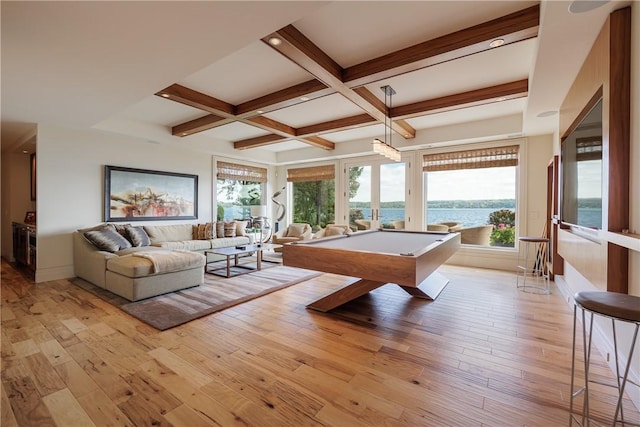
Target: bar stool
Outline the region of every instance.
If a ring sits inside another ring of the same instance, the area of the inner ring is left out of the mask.
[[[625,387],[628,382],[640,387],[640,385],[628,379],[629,372],[637,339],[640,322],[640,297],[611,292],[593,291],[576,293],[574,297],[573,341],[571,374],[570,421],[570,427],[575,422],[584,427],[586,419],[588,426],[591,422],[589,410],[589,383],[596,383],[618,389],[618,395],[615,412],[613,418],[613,427],[619,422],[625,425],[640,426],[637,422],[625,421],[622,404]],[[612,325],[616,372],[616,384],[608,384],[589,379],[589,374],[593,324],[593,318],[597,315],[610,318]],[[635,325],[633,336],[625,368],[622,376],[619,358],[615,323],[616,321],[625,322]],[[578,309],[581,309],[583,330],[584,372],[584,385],[574,392],[575,374],[576,332],[577,313]],[[582,414],[574,414],[574,398],[584,393]],[[585,317],[585,311],[591,314],[588,327],[588,335]],[[577,419],[576,415],[582,415],[581,422]]]
[[[529,237],[524,236],[519,237],[520,245],[518,253],[517,270],[517,288],[521,289],[526,292],[531,292],[545,294],[550,294],[549,277],[549,272],[547,268],[547,263],[549,259],[549,239],[540,237]],[[529,266],[529,251],[531,246],[536,251],[534,263],[532,267]],[[522,258],[524,253],[524,260]]]

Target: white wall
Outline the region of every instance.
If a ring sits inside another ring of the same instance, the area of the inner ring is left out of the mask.
[[[80,131],[40,125],[38,129],[38,195],[37,199],[38,221],[38,246],[36,282],[73,277],[72,232],[76,229],[95,225],[103,221],[104,189],[104,165],[110,165],[199,175],[198,208],[198,220],[185,222],[203,222],[212,220],[212,159],[209,155],[152,143],[145,140],[99,131]],[[157,224],[168,223],[164,221],[153,221]]]

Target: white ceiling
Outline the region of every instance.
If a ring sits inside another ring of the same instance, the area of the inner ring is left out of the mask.
[[[38,123],[74,128],[94,128],[127,134],[161,143],[187,146],[211,153],[234,151],[232,142],[265,135],[270,132],[238,121],[183,138],[171,135],[171,127],[204,116],[207,112],[158,97],[154,94],[175,83],[235,105],[311,80],[311,75],[260,40],[290,23],[343,68],[536,5],[536,1],[399,1],[177,2],[1,2],[2,59],[2,150],[23,150],[23,143]],[[395,88],[394,107],[524,79],[529,81],[528,97],[406,119],[417,132],[415,140],[402,141],[401,148],[433,140],[424,136],[445,129],[464,124],[515,119],[517,136],[555,133],[559,116],[539,118],[538,113],[558,109],[609,12],[631,3],[614,1],[581,15],[568,13],[569,1],[541,2],[538,37],[368,84],[366,88],[384,102],[381,86],[388,84]],[[296,128],[361,114],[361,108],[336,93],[263,114],[268,118]],[[384,135],[386,127],[382,123],[319,135],[336,144],[336,151],[315,149],[317,156],[335,157],[343,143]],[[291,151],[309,146],[294,140],[237,152],[239,156],[255,156],[263,150],[290,160]]]

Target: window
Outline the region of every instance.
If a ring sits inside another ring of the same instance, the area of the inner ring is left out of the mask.
[[[328,224],[334,222],[335,214],[335,169],[334,165],[289,169],[287,172],[287,181],[292,183],[293,205],[293,223],[309,223],[315,231],[326,226]]]
[[[251,217],[250,206],[255,205],[261,205],[264,186],[267,180],[267,169],[245,165],[218,161],[217,164],[217,220],[245,219]]]
[[[427,230],[442,231],[446,227],[455,231],[461,231],[462,244],[501,247],[514,247],[516,236],[516,183],[519,146],[510,146],[423,155],[423,170],[425,183]]]

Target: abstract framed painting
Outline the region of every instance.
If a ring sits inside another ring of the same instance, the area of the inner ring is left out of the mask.
[[[104,174],[104,218],[105,222],[130,221],[181,220],[197,219],[198,176],[196,175],[120,167],[105,165]]]

